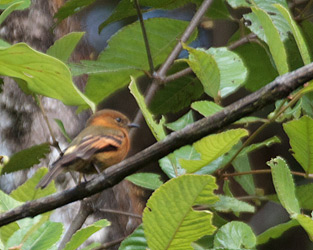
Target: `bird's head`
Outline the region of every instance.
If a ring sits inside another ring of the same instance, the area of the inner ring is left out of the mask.
[[[91,125],[99,126],[103,126],[115,128],[123,128],[127,130],[128,130],[133,127],[139,127],[137,124],[131,123],[129,119],[123,114],[120,112],[113,110],[108,109],[104,109],[104,110],[99,111],[92,115],[87,122],[86,126]]]

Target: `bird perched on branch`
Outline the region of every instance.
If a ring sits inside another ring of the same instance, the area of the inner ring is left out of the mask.
[[[123,160],[126,156],[130,148],[129,129],[132,127],[138,127],[138,125],[131,123],[127,117],[121,113],[113,110],[102,110],[97,112],[87,120],[85,129],[83,129],[71,143],[62,156],[56,161],[52,165],[51,169],[36,186],[38,188],[44,188],[58,175],[62,172],[72,170],[85,174],[90,174],[99,173],[105,169]]]

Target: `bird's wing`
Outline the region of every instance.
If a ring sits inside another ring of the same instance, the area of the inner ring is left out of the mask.
[[[84,137],[83,137],[81,141],[76,145],[71,146],[67,148],[62,157],[53,164],[54,165],[59,164],[64,166],[72,164],[75,161],[79,159],[88,160],[96,153],[114,151],[118,150],[119,147],[121,147],[123,141],[123,137],[119,135],[89,135]]]

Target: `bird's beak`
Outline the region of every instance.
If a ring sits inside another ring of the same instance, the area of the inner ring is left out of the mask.
[[[137,128],[141,127],[137,124],[135,123],[132,123],[128,124],[128,127],[131,128]]]

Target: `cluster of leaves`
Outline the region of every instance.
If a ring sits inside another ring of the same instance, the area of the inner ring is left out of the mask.
[[[45,54],[34,50],[24,43],[12,45],[0,40],[0,75],[13,77],[25,93],[33,95],[42,95],[60,100],[67,105],[75,105],[81,109],[90,108],[94,111],[97,104],[115,91],[129,84],[131,78],[130,90],[137,102],[155,138],[160,141],[166,138],[168,129],[173,131],[180,130],[194,121],[193,111],[203,116],[209,116],[223,109],[219,101],[243,87],[253,92],[278,76],[310,63],[312,59],[310,36],[313,31],[312,23],[305,21],[296,24],[285,0],[256,0],[252,1],[232,0],[215,0],[206,15],[209,19],[225,19],[237,22],[229,13],[227,5],[232,8],[246,8],[251,11],[243,16],[246,26],[235,33],[230,42],[236,41],[253,32],[257,37],[253,42],[245,43],[231,51],[228,47],[204,49],[184,46],[190,57],[176,61],[170,72],[174,73],[189,66],[196,76],[185,76],[167,83],[157,94],[148,108],[137,87],[135,79],[149,70],[142,33],[138,22],[126,26],[111,38],[106,49],[101,53],[96,61],[82,61],[78,64],[68,63],[69,57],[84,33],[71,33],[58,40]],[[275,136],[257,144],[242,145],[241,139],[250,135],[247,130],[238,126],[256,122],[270,123],[275,122],[283,123],[283,128],[289,139],[294,157],[303,169],[306,176],[312,174],[313,131],[311,85],[293,94],[292,100],[277,102],[275,109],[266,119],[255,117],[246,117],[236,122],[236,128],[208,136],[191,145],[187,145],[159,160],[160,167],[170,180],[163,184],[158,175],[145,173],[134,175],[126,178],[138,185],[155,190],[148,202],[143,214],[143,224],[121,244],[120,249],[255,249],[258,244],[264,244],[271,238],[279,238],[287,229],[301,225],[312,239],[313,235],[313,221],[311,217],[301,213],[301,209],[313,210],[313,203],[308,195],[312,190],[313,186],[309,184],[296,187],[286,161],[279,156],[267,162],[271,169],[274,185],[277,194],[273,196],[261,196],[251,175],[238,176],[234,179],[248,195],[278,201],[290,215],[290,221],[276,226],[257,236],[247,224],[239,221],[227,221],[220,217],[220,213],[255,213],[255,206],[235,198],[226,181],[223,188],[224,194],[216,195],[217,183],[212,175],[232,164],[236,172],[252,172],[247,153],[282,142]],[[49,221],[49,212],[32,219],[24,219],[1,228],[0,237],[0,249],[7,249],[21,243],[22,249],[54,249],[62,234],[62,224]],[[154,65],[158,66],[165,60],[186,28],[189,22],[164,18],[153,18],[145,21]],[[42,191],[34,188],[46,170],[40,169],[31,179],[8,195],[1,192],[1,212],[8,211],[24,202],[48,195],[56,191],[52,184]],[[31,167],[48,152],[48,144],[43,144],[20,152],[9,159],[2,169],[2,174]],[[105,25],[136,14],[132,1],[121,0],[109,19],[100,25],[100,31]],[[110,223],[103,220],[77,232],[64,249],[75,249],[94,232]],[[149,6],[145,11],[157,8],[172,9],[191,3],[199,6],[202,1],[198,0],[157,1],[141,0],[140,5]],[[67,2],[56,15],[60,21],[89,5],[95,1],[72,0]],[[5,9],[0,16],[0,24],[12,10],[28,8],[30,1],[7,1],[0,8]],[[84,93],[80,92],[72,82],[72,76],[88,74],[88,81]],[[166,123],[166,114],[182,110],[188,106],[192,109],[174,123]],[[205,95],[216,101],[194,101]],[[158,123],[154,120],[154,114],[162,117]],[[196,38],[196,31],[189,41]],[[304,12],[298,15],[303,18]]]

